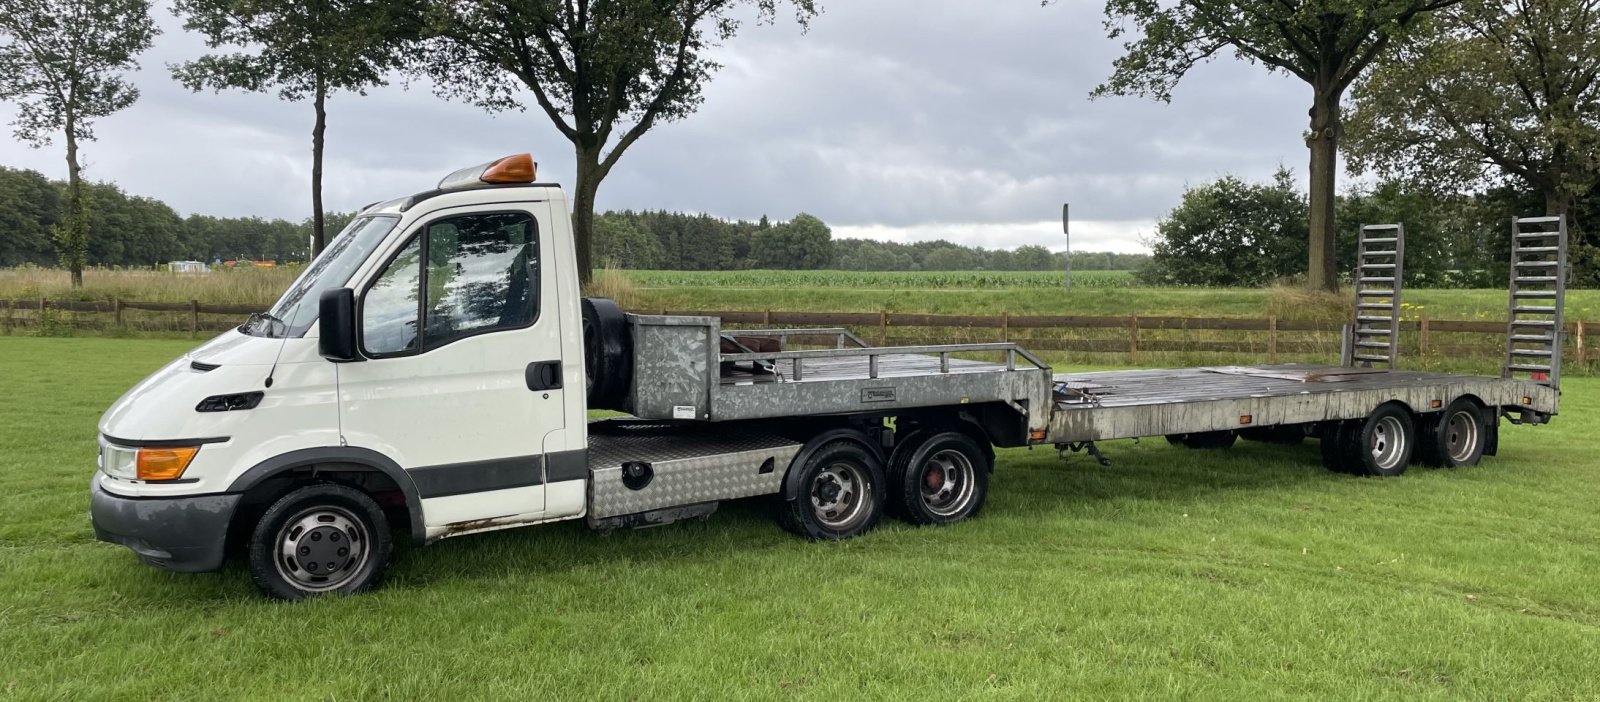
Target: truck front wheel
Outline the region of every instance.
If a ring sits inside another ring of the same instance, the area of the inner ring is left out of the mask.
[[[981,509],[986,497],[990,468],[986,452],[971,437],[959,432],[944,432],[923,438],[918,436],[915,444],[895,453],[889,471],[889,483],[895,513],[910,522],[924,525],[953,523],[975,515]]]
[[[324,483],[305,486],[292,491],[271,505],[254,527],[248,547],[248,562],[253,581],[264,594],[279,600],[297,600],[333,592],[353,593],[375,588],[387,566],[391,545],[390,527],[381,508],[365,493],[340,485]]]
[[[884,503],[884,473],[879,459],[864,447],[854,441],[840,440],[825,444],[809,455],[804,464],[794,467],[800,474],[787,483],[792,486],[778,507],[779,522],[789,531],[816,540],[836,540],[854,537],[871,529],[879,519]]]

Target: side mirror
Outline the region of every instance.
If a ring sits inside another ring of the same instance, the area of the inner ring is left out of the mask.
[[[322,357],[337,363],[363,360],[358,353],[354,290],[347,288],[337,288],[324,291],[319,298],[319,352]]]

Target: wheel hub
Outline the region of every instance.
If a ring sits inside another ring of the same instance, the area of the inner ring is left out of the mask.
[[[365,564],[368,558],[366,530],[362,523],[344,509],[336,507],[316,507],[301,512],[286,522],[278,534],[276,563],[279,573],[297,587],[311,591],[324,591],[336,589],[353,579]]]
[[[935,468],[927,472],[925,479],[925,483],[929,489],[937,490],[943,487],[945,482],[945,476],[943,470]]]

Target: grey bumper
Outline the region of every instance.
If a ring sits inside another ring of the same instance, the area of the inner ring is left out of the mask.
[[[219,568],[224,558],[229,524],[242,496],[238,494],[222,494],[167,498],[134,498],[115,495],[102,490],[97,476],[91,483],[91,518],[97,539],[129,547],[147,564],[172,571],[191,572],[213,571]]]

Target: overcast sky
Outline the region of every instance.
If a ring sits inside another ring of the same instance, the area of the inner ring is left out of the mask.
[[[1072,202],[1074,250],[1139,251],[1155,220],[1177,203],[1184,188],[1228,173],[1263,180],[1281,163],[1304,175],[1306,88],[1293,79],[1225,57],[1192,72],[1168,104],[1140,98],[1087,99],[1089,91],[1107,75],[1120,47],[1104,37],[1097,0],[1064,0],[1046,8],[1034,0],[824,0],[825,11],[806,33],[786,19],[769,26],[749,26],[716,53],[724,68],[706,89],[704,106],[687,120],[658,126],[630,150],[599,190],[599,207],[696,211],[729,218],[788,217],[807,211],[830,223],[836,235],[904,241],[938,238],[994,248],[1036,243],[1060,250],[1059,204]],[[102,120],[83,152],[90,179],[116,181],[128,192],[162,199],[184,213],[302,219],[309,214],[311,106],[257,93],[192,94],[171,80],[166,65],[203,54],[199,38],[184,33],[163,3],[156,11],[163,30],[134,78],[143,95],[135,107]],[[451,170],[519,151],[532,151],[544,178],[572,185],[571,147],[537,110],[494,115],[437,98],[424,86],[392,86],[361,95],[339,94],[330,99],[324,197],[329,209],[344,210],[430,187]],[[0,163],[65,178],[61,143],[37,150],[8,139],[0,149]]]

